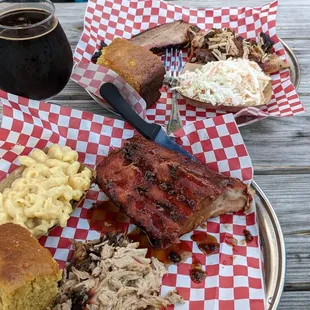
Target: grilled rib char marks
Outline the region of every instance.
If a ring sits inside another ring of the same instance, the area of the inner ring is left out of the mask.
[[[164,148],[142,137],[138,136],[127,141],[122,149],[111,152],[97,167],[97,182],[99,186],[114,203],[123,209],[126,214],[133,219],[138,226],[145,230],[156,247],[164,248],[178,242],[181,235],[194,229],[208,218],[227,212],[240,210],[248,205],[248,199],[247,186],[240,181],[236,179],[223,176],[209,169],[201,163],[195,163],[182,155]]]

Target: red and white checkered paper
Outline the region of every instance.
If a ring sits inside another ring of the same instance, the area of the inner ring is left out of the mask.
[[[196,259],[200,260],[207,275],[205,282],[198,284],[192,283],[189,274],[193,258],[188,258],[185,263],[169,266],[168,274],[163,277],[162,294],[176,287],[187,303],[169,309],[183,310],[222,309],[229,310],[264,309],[265,297],[259,236],[255,213],[255,204],[250,211],[246,216],[243,212],[223,215],[206,221],[206,228],[198,228],[216,237],[220,244],[220,252],[206,257],[190,239],[190,233],[183,236],[182,240],[187,243]],[[42,149],[53,143],[69,146],[78,151],[80,161],[93,168],[111,149],[121,147],[125,140],[136,134],[131,126],[121,120],[117,120],[90,113],[19,97],[0,91],[0,101],[3,105],[3,120],[0,132],[0,180],[3,179],[19,165],[18,156],[22,154],[28,154],[34,147]],[[225,174],[239,178],[247,183],[251,182],[253,175],[251,161],[232,114],[227,114],[210,119],[194,122],[175,133],[178,142],[203,162],[207,162],[209,167]],[[56,260],[63,268],[71,250],[69,239],[87,240],[99,238],[99,233],[90,227],[87,217],[87,212],[94,203],[108,199],[97,187],[93,187],[88,193],[83,203],[73,212],[65,228],[57,227],[48,234],[40,239],[40,243],[50,250]],[[255,238],[251,243],[244,242],[243,229],[248,229]],[[224,242],[231,236],[238,240],[238,245],[233,247]],[[122,227],[128,230],[129,222],[122,222]]]
[[[226,8],[191,9],[175,5],[158,0],[147,0],[143,1],[133,0],[90,0],[85,13],[84,26],[83,32],[74,54],[74,61],[79,64],[75,68],[72,79],[95,94],[100,85],[111,78],[108,73],[107,79],[101,74],[95,75],[96,71],[103,72],[100,66],[91,64],[87,67],[94,52],[98,50],[102,39],[108,44],[116,37],[122,37],[128,39],[142,31],[160,24],[182,19],[190,23],[198,25],[201,29],[230,27],[244,38],[256,39],[261,31],[269,34],[275,43],[274,50],[285,61],[285,51],[276,34],[276,19],[278,0],[258,8],[243,7],[237,8]],[[304,112],[304,108],[290,79],[290,71],[287,69],[272,75],[272,83],[273,95],[269,104],[261,109],[253,107],[245,108],[235,114],[238,124],[246,124],[268,116],[275,116],[279,117],[290,116]],[[171,93],[164,86],[161,90],[162,95],[158,102],[145,112],[149,120],[163,125],[168,122],[171,111]],[[180,95],[178,101],[181,118],[184,124],[195,121],[224,114],[226,111],[212,110],[187,105]],[[145,102],[141,108],[145,111]]]

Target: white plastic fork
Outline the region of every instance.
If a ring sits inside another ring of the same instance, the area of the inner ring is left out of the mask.
[[[170,117],[169,121],[166,128],[168,134],[172,133],[183,126],[180,115],[178,107],[177,92],[174,88],[176,87],[178,82],[177,78],[179,74],[183,68],[183,57],[182,52],[174,48],[166,49],[165,54],[164,62],[166,73],[164,83],[171,88],[172,96],[172,102],[171,100],[172,105]]]

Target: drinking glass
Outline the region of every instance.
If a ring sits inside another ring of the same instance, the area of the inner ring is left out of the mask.
[[[0,0],[0,89],[28,98],[40,100],[49,98],[59,93],[66,85],[70,77],[73,65],[72,51],[65,34],[58,20],[55,16],[55,8],[52,2],[48,0]]]

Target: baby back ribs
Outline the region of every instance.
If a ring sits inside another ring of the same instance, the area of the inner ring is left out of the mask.
[[[147,233],[150,240],[155,247],[164,248],[178,242],[180,236],[194,229],[209,218],[225,213],[238,211],[249,206],[249,196],[247,186],[237,179],[225,176],[211,170],[205,165],[201,163],[194,162],[180,154],[162,147],[140,136],[136,136],[126,142],[122,149],[112,151],[96,168],[97,175],[96,182],[109,198],[118,206],[142,229]]]

